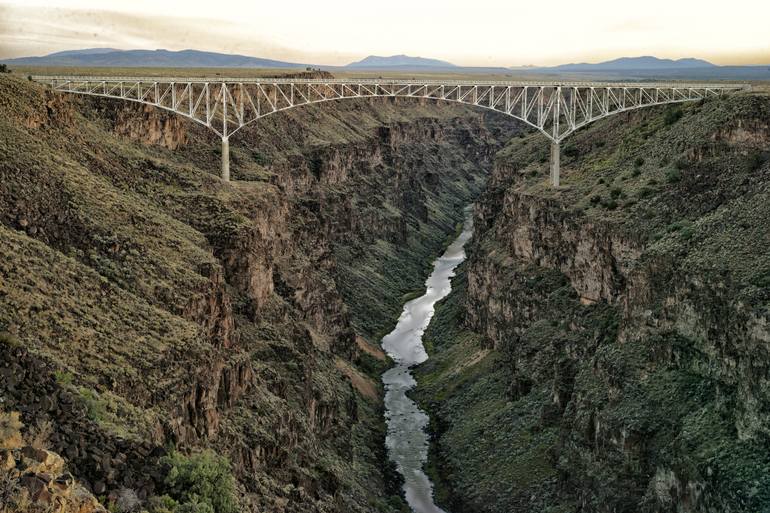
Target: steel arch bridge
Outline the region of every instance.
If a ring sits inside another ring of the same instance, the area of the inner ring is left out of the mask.
[[[705,99],[750,88],[743,84],[550,82],[513,82],[491,81],[357,79],[287,79],[116,77],[75,76],[31,76],[32,80],[49,85],[56,91],[120,99],[154,106],[181,115],[207,127],[222,138],[222,179],[229,182],[229,137],[251,123],[265,116],[303,105],[350,98],[391,97],[423,98],[461,103],[496,111],[519,120],[543,133],[551,142],[551,181],[554,186],[559,186],[560,163],[560,142],[576,130],[594,121],[619,113],[644,107]]]

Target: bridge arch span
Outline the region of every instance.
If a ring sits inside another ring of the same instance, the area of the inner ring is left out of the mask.
[[[360,98],[399,97],[453,102],[487,109],[515,118],[544,134],[551,142],[551,181],[554,186],[559,186],[559,143],[575,131],[597,120],[619,113],[650,106],[701,100],[748,88],[740,84],[644,83],[540,82],[510,82],[488,81],[354,79],[316,80],[219,78],[213,79],[141,77],[45,76],[32,76],[33,80],[50,85],[56,91],[119,99],[150,105],[181,115],[214,131],[222,140],[222,179],[229,180],[229,137],[248,125],[266,116],[301,106],[336,100]]]

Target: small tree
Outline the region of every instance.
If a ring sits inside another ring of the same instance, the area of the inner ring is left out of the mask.
[[[11,71],[7,66],[6,64],[0,64],[0,73],[10,73]]]
[[[666,110],[664,117],[664,125],[668,126],[672,125],[678,121],[683,117],[683,112],[681,108],[675,107],[671,107]]]
[[[171,467],[164,481],[172,497],[180,502],[180,511],[188,513],[234,513],[238,512],[234,480],[228,459],[217,455],[212,451],[208,450],[203,452],[186,456],[176,452],[163,459],[164,463]]]

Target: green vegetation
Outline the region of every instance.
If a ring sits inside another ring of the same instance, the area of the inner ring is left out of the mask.
[[[54,378],[56,379],[57,383],[64,387],[68,386],[72,384],[74,380],[74,376],[70,372],[61,370],[54,370]]]
[[[672,125],[681,119],[683,115],[683,110],[679,107],[668,107],[665,112],[663,121],[666,126]]]
[[[178,506],[172,501],[167,498],[162,498],[156,501],[160,506],[157,511],[164,509],[177,513],[235,513],[239,510],[235,490],[235,481],[231,471],[230,462],[224,457],[218,456],[211,451],[207,451],[186,456],[176,451],[160,461],[169,467],[165,480],[169,495],[177,502]]]
[[[760,170],[768,159],[768,155],[764,152],[760,151],[752,151],[748,156],[747,168],[750,172],[754,172]]]
[[[0,334],[0,344],[4,344],[12,348],[21,347],[21,342],[17,337],[10,333],[3,331]]]
[[[676,168],[672,169],[668,169],[665,174],[665,179],[667,183],[672,184],[679,182],[681,179],[681,172]]]

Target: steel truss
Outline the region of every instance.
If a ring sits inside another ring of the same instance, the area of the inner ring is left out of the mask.
[[[644,107],[705,99],[748,88],[739,84],[531,82],[506,82],[383,80],[362,79],[308,80],[221,78],[207,79],[139,77],[32,76],[33,80],[50,85],[56,91],[113,98],[148,104],[186,117],[209,128],[222,138],[224,146],[230,136],[262,117],[299,106],[349,98],[392,97],[422,98],[462,103],[496,111],[515,118],[538,130],[551,140],[556,149],[556,170],[552,169],[553,184],[558,185],[558,144],[576,130],[592,122],[614,114]],[[229,178],[229,162],[225,163],[223,153],[223,177]]]

